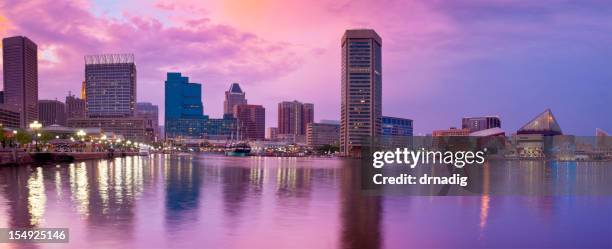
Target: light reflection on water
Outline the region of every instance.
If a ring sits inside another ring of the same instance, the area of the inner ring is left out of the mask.
[[[488,194],[489,172],[483,175],[483,196],[447,197],[367,196],[360,191],[358,161],[331,159],[285,158],[230,158],[206,153],[192,156],[170,156],[132,157],[39,167],[31,166],[0,168],[0,225],[11,227],[70,227],[70,248],[368,248],[531,247],[612,247],[612,196],[561,196],[541,197],[493,196]],[[612,167],[596,170],[576,170],[576,165],[547,165],[531,162],[517,162],[490,174],[509,173],[519,176],[515,181],[530,191],[530,183],[560,178],[575,179],[568,182],[579,182],[610,174]],[[0,244],[0,247],[67,248],[61,244],[16,245]],[[523,175],[515,173],[517,169],[523,170]],[[513,182],[503,182],[511,187]]]

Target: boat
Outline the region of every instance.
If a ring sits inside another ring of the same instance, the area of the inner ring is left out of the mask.
[[[147,146],[140,146],[139,151],[139,155],[142,156],[149,156],[150,152],[149,151],[149,147]]]
[[[225,151],[225,155],[228,156],[236,156],[240,157],[249,156],[249,155],[251,151],[251,147],[246,143],[237,143],[235,144],[230,144],[226,146]]]

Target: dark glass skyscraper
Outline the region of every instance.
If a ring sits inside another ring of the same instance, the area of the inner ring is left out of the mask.
[[[95,55],[85,56],[85,67],[86,105],[88,117],[111,117],[115,118],[124,117],[130,117],[134,116],[136,101],[136,68],[133,54],[106,54],[102,55]]]
[[[165,84],[165,134],[166,138],[201,138],[205,132],[202,100],[201,85],[197,83],[190,83],[188,77],[184,77],[180,73],[168,72]]]
[[[37,55],[37,45],[27,37],[21,36],[4,38],[2,42],[3,46],[3,69],[4,91],[4,103],[9,107],[20,113],[20,128],[28,128],[28,124],[38,119],[38,78]]]
[[[341,41],[342,53],[341,78],[341,117],[340,140],[340,153],[346,156],[361,156],[361,147],[366,140],[381,134],[382,100],[382,63],[381,54],[382,38],[372,29],[357,29],[355,30],[347,30],[344,34]]]
[[[245,97],[246,93],[242,91],[238,83],[232,83],[229,90],[225,92],[224,109],[224,115],[233,115],[233,112],[234,106],[242,104],[247,104],[247,100]]]

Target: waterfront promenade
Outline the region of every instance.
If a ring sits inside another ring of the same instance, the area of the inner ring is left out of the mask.
[[[89,160],[104,159],[125,156],[132,156],[137,155],[137,152],[128,151],[128,152],[52,152],[31,152],[19,151],[15,152],[11,151],[0,151],[0,166],[9,165],[15,165],[28,164],[40,162],[48,162],[52,163],[55,162],[78,161]]]

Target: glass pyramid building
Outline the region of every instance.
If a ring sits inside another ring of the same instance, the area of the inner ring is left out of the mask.
[[[546,110],[537,116],[522,127],[517,131],[517,134],[539,134],[547,136],[562,135],[562,131],[558,123],[552,113],[550,109],[546,109]]]

